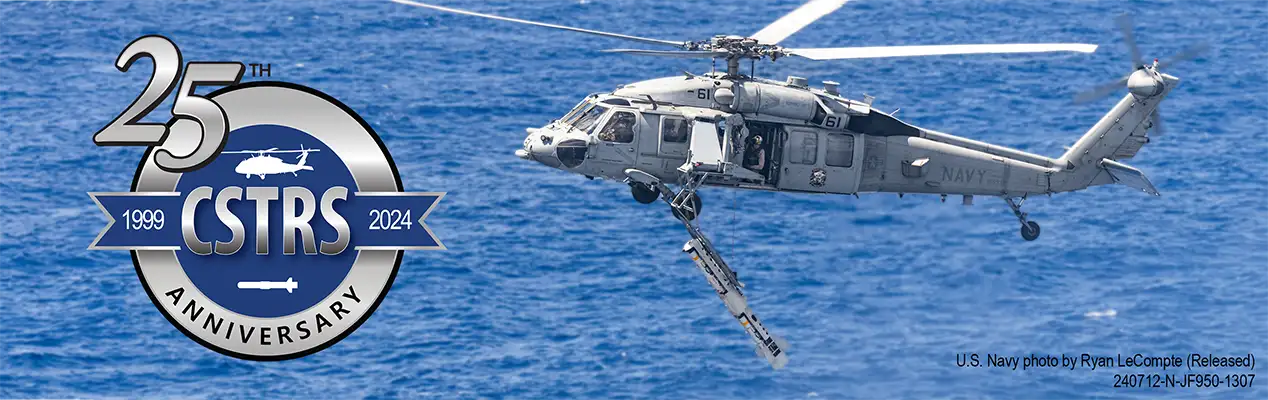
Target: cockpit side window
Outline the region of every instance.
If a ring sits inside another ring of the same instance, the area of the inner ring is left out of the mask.
[[[631,143],[634,138],[634,126],[636,122],[636,118],[633,113],[625,111],[618,111],[610,118],[605,126],[599,133],[599,139],[606,142],[627,143]]]
[[[685,119],[670,117],[666,117],[663,119],[661,132],[662,136],[662,141],[666,143],[683,143],[687,142],[691,128],[689,123]]]

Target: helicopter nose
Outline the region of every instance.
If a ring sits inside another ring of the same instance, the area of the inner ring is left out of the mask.
[[[515,151],[516,156],[522,159],[537,161],[538,162],[551,167],[559,167],[561,164],[555,153],[555,142],[553,132],[542,129],[530,128],[526,130],[529,134],[524,143],[524,148]]]

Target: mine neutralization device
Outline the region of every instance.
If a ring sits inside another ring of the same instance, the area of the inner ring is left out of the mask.
[[[609,49],[604,52],[649,56],[725,60],[726,70],[653,79],[623,85],[610,92],[589,95],[564,116],[541,127],[529,128],[522,148],[514,151],[518,157],[572,173],[627,183],[635,200],[646,205],[663,199],[693,238],[683,247],[754,341],[760,354],[778,368],[788,361],[782,340],[770,335],[748,307],[738,279],[693,221],[703,207],[697,189],[703,186],[772,191],[855,195],[880,192],[904,194],[957,195],[970,206],[975,196],[999,197],[1007,203],[1019,223],[1021,236],[1028,241],[1038,239],[1041,227],[1021,210],[1029,196],[1067,192],[1116,183],[1158,196],[1158,190],[1141,171],[1121,162],[1132,157],[1162,129],[1158,107],[1180,80],[1161,71],[1179,61],[1195,58],[1207,48],[1204,44],[1191,46],[1166,61],[1142,62],[1127,15],[1116,19],[1131,55],[1131,73],[1074,97],[1076,102],[1088,102],[1125,89],[1122,99],[1059,157],[1053,158],[914,126],[872,106],[873,98],[851,99],[842,96],[837,82],[827,81],[813,88],[806,78],[791,76],[782,81],[759,78],[752,73],[758,60],[792,57],[821,60],[976,54],[1060,52],[1091,53],[1097,45],[1071,43],[932,45],[822,48],[787,48],[779,42],[845,4],[846,0],[812,0],[750,36],[720,35],[697,41],[664,40],[511,18],[404,0],[394,2],[446,12],[600,36],[655,46],[662,49]],[[751,69],[745,76],[741,62],[747,60]]]

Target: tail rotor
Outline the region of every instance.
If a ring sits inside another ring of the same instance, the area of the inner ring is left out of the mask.
[[[303,169],[308,170],[312,170],[312,166],[306,165],[306,160],[310,152],[315,152],[320,150],[316,149],[306,149],[301,143],[299,152],[299,156],[297,156],[298,162],[296,165]]]
[[[1164,61],[1155,60],[1147,65],[1143,60],[1134,34],[1132,18],[1127,14],[1123,14],[1115,18],[1116,25],[1124,37],[1124,43],[1128,48],[1131,59],[1132,72],[1116,80],[1099,85],[1078,94],[1074,98],[1074,104],[1081,104],[1098,100],[1118,91],[1126,86],[1130,92],[1140,97],[1151,97],[1160,93],[1164,87],[1159,70],[1173,65],[1179,62],[1196,58],[1208,50],[1209,46],[1205,43],[1199,43],[1188,47]],[[1150,117],[1151,124],[1155,132],[1161,136],[1163,131],[1159,109],[1155,108]]]

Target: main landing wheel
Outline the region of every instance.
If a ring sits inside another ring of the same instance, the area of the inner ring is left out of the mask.
[[[1023,238],[1027,241],[1033,241],[1037,239],[1040,235],[1041,231],[1040,227],[1038,223],[1033,221],[1028,221],[1023,225],[1021,226],[1020,233]]]
[[[698,194],[692,193],[688,200],[691,206],[691,210],[675,208],[673,211],[676,215],[680,215],[687,220],[692,221],[698,216],[702,208],[702,202]]]
[[[660,194],[658,189],[652,188],[644,184],[635,182],[630,185],[633,198],[638,202],[642,204],[650,204],[654,202],[659,198]]]

